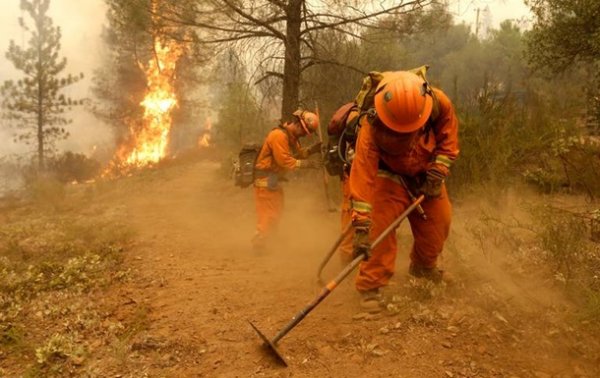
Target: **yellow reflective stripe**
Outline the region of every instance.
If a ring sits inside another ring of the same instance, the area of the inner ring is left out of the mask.
[[[352,209],[359,212],[364,213],[370,213],[372,209],[372,207],[369,203],[365,202],[357,201],[352,201]]]
[[[268,184],[266,176],[265,178],[259,178],[255,179],[254,184],[255,187],[264,188],[268,187]]]
[[[453,159],[445,155],[437,155],[434,162],[445,166],[448,168],[450,168],[453,163]]]

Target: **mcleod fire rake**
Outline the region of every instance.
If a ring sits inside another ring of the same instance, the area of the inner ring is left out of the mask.
[[[307,305],[296,314],[271,340],[265,336],[253,323],[249,321],[250,324],[259,336],[263,342],[263,346],[268,353],[274,357],[280,363],[285,366],[288,366],[287,362],[277,348],[277,343],[298,324],[318,305],[360,264],[365,258],[361,255],[354,258],[338,275],[322,288],[321,292]],[[371,249],[375,247],[391,232],[414,210],[423,202],[425,196],[421,195],[399,216],[383,231],[371,245]]]

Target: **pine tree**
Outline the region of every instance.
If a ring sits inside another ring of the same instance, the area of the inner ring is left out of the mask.
[[[2,104],[5,110],[5,117],[13,121],[17,129],[16,138],[28,144],[37,144],[37,157],[39,170],[44,168],[45,155],[53,150],[56,140],[67,138],[69,134],[64,127],[73,121],[65,117],[65,112],[73,106],[82,104],[82,100],[74,100],[61,93],[62,89],[75,83],[82,78],[84,74],[60,76],[67,63],[66,58],[59,58],[61,33],[59,26],[54,26],[52,20],[47,14],[51,0],[21,0],[21,8],[31,19],[32,26],[28,25],[23,18],[18,18],[22,28],[31,35],[26,47],[18,46],[12,39],[5,57],[14,64],[17,70],[22,71],[23,77],[17,80],[6,80],[0,88],[0,93],[4,96]]]

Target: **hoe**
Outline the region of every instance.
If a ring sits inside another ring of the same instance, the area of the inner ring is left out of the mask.
[[[282,365],[287,366],[289,365],[277,348],[277,343],[298,324],[318,305],[362,262],[366,256],[361,255],[354,258],[338,275],[322,288],[320,294],[301,310],[271,339],[264,335],[253,323],[249,321],[250,324],[262,340],[264,349],[271,355]],[[372,243],[371,248],[375,247],[407,217],[413,210],[419,206],[424,199],[424,195],[421,195],[377,237],[377,239]],[[321,272],[331,257],[332,253],[339,245],[343,239],[350,231],[350,227],[348,227],[342,233],[332,249],[319,268],[318,276],[320,281]]]

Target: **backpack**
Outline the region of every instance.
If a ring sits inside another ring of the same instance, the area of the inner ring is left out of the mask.
[[[255,177],[255,165],[262,146],[261,144],[253,143],[248,143],[243,145],[238,155],[238,159],[237,164],[234,162],[234,181],[235,185],[240,187],[245,188],[253,184]]]
[[[328,126],[329,143],[327,157],[325,166],[329,174],[333,176],[341,173],[345,164],[350,165],[351,163],[347,157],[346,154],[348,148],[354,148],[360,127],[360,119],[364,116],[376,117],[376,113],[374,107],[374,99],[377,87],[382,80],[389,75],[393,75],[395,71],[378,72],[380,71],[371,71],[368,75],[363,78],[361,88],[353,101],[345,104],[336,110]],[[440,112],[439,103],[433,91],[429,91],[434,101],[431,115],[425,127],[425,131],[427,134],[438,117]],[[426,73],[429,68],[428,64],[406,71],[414,73],[422,78],[427,82]],[[347,118],[352,110],[358,110],[359,115],[351,119]]]
[[[339,107],[334,113],[328,125],[327,130],[329,136],[337,136],[341,135],[343,131],[346,126],[346,122],[349,114],[352,110],[357,108],[357,104],[353,101],[345,104]]]

